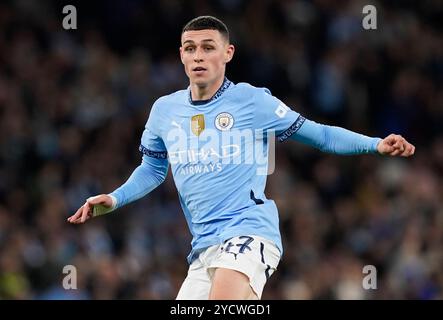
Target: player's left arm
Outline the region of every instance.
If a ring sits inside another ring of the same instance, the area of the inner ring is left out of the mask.
[[[287,106],[281,101],[270,93],[268,89],[264,88],[255,88],[255,103],[254,128],[269,131],[271,130],[275,132],[279,141],[282,142],[289,139],[298,141],[311,146],[325,152],[343,155],[350,155],[376,153],[384,155],[409,157],[415,153],[415,146],[410,143],[400,135],[391,134],[383,139],[375,137],[371,137],[340,127],[321,124],[311,120],[307,119]]]
[[[295,133],[290,136],[291,139],[310,145],[317,148],[322,151],[337,154],[348,155],[372,153],[378,153],[384,155],[408,157],[414,154],[415,150],[415,146],[410,143],[400,135],[391,134],[383,139],[371,137],[340,127],[321,124],[305,119],[300,127]]]

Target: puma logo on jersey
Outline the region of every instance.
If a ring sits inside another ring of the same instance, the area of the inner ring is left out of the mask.
[[[177,123],[174,119],[171,123],[171,125],[172,125],[178,128],[178,129],[182,129],[181,125],[183,121],[183,120],[179,123]]]

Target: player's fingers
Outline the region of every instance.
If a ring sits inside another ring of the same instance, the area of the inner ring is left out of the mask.
[[[403,157],[409,157],[411,154],[410,155],[411,149],[407,148],[402,152],[401,151],[400,156]]]
[[[396,150],[393,146],[386,146],[385,149],[385,154],[390,154]]]
[[[388,143],[391,145],[392,145],[396,143],[400,136],[395,134],[391,134],[386,138]]]
[[[78,224],[83,223],[81,221],[81,217],[80,217],[76,219],[71,222],[73,224]]]
[[[76,219],[70,222],[73,224],[77,224],[81,223],[81,217],[80,217]]]
[[[395,143],[393,145],[394,147],[399,149],[403,151],[404,150],[407,143],[405,139],[400,135],[397,135],[395,138]]]
[[[404,157],[408,157],[412,155],[413,155],[413,154],[415,147],[411,144],[408,143],[406,146],[405,151],[400,155]]]
[[[83,206],[79,208],[76,212],[76,213],[71,216],[67,219],[67,221],[72,223],[80,217],[81,217],[82,212],[83,208]]]
[[[74,217],[73,216],[70,222],[74,224],[78,224],[81,223],[82,215],[83,215],[84,205],[79,209],[79,214]]]
[[[389,154],[392,156],[396,156],[400,154],[402,152],[398,149],[395,149],[394,151]]]
[[[401,148],[401,141],[402,137],[398,135],[394,134],[391,134],[384,138],[380,146],[379,151],[381,154],[385,154],[392,155],[390,154],[396,150],[396,149]]]
[[[379,145],[378,149],[381,154],[389,154],[395,150],[395,148],[391,145],[390,145],[388,141],[384,140],[386,141],[381,141],[383,142]]]
[[[91,207],[88,202],[86,202],[83,207],[83,209],[80,222],[83,223],[85,222],[88,217],[90,210]]]
[[[403,152],[405,149],[404,143],[400,140],[399,140],[395,142],[393,146],[394,148],[400,150],[398,151]]]

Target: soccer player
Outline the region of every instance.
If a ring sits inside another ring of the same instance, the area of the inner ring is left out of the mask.
[[[191,251],[188,257],[189,271],[177,295],[177,299],[260,299],[266,282],[276,269],[283,252],[279,227],[278,213],[275,203],[264,195],[266,172],[259,170],[267,165],[272,134],[281,142],[290,139],[304,143],[326,152],[343,155],[364,154],[375,154],[408,157],[414,154],[415,147],[399,135],[392,134],[383,139],[370,137],[341,128],[317,123],[306,118],[288,107],[265,88],[258,88],[246,83],[233,83],[225,77],[226,64],[233,58],[235,47],[230,43],[228,30],[223,22],[213,16],[200,16],[187,23],[182,30],[181,38],[180,57],[190,82],[189,87],[158,99],[153,105],[141,139],[142,161],[125,183],[110,194],[102,194],[88,199],[67,221],[76,224],[83,223],[92,217],[99,216],[115,210],[146,195],[164,181],[170,164],[182,208],[193,237]]]

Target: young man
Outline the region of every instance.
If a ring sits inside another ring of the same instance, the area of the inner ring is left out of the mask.
[[[191,252],[188,257],[190,268],[176,299],[260,299],[265,283],[276,269],[283,252],[279,228],[278,215],[275,203],[265,197],[266,172],[258,170],[268,165],[269,137],[273,132],[279,141],[291,139],[305,143],[326,152],[338,154],[360,154],[375,153],[386,155],[407,157],[414,154],[415,147],[400,136],[392,134],[383,139],[368,137],[342,128],[323,125],[309,120],[289,108],[263,88],[257,88],[245,83],[234,84],[225,77],[225,66],[234,56],[234,47],[229,41],[229,33],[223,22],[211,16],[201,16],[190,21],[183,29],[181,37],[180,57],[190,81],[188,88],[160,98],[154,103],[141,139],[142,162],[123,185],[110,194],[104,194],[89,198],[67,221],[75,224],[83,223],[90,218],[110,212],[144,196],[163,182],[170,163],[182,207],[193,238]]]

